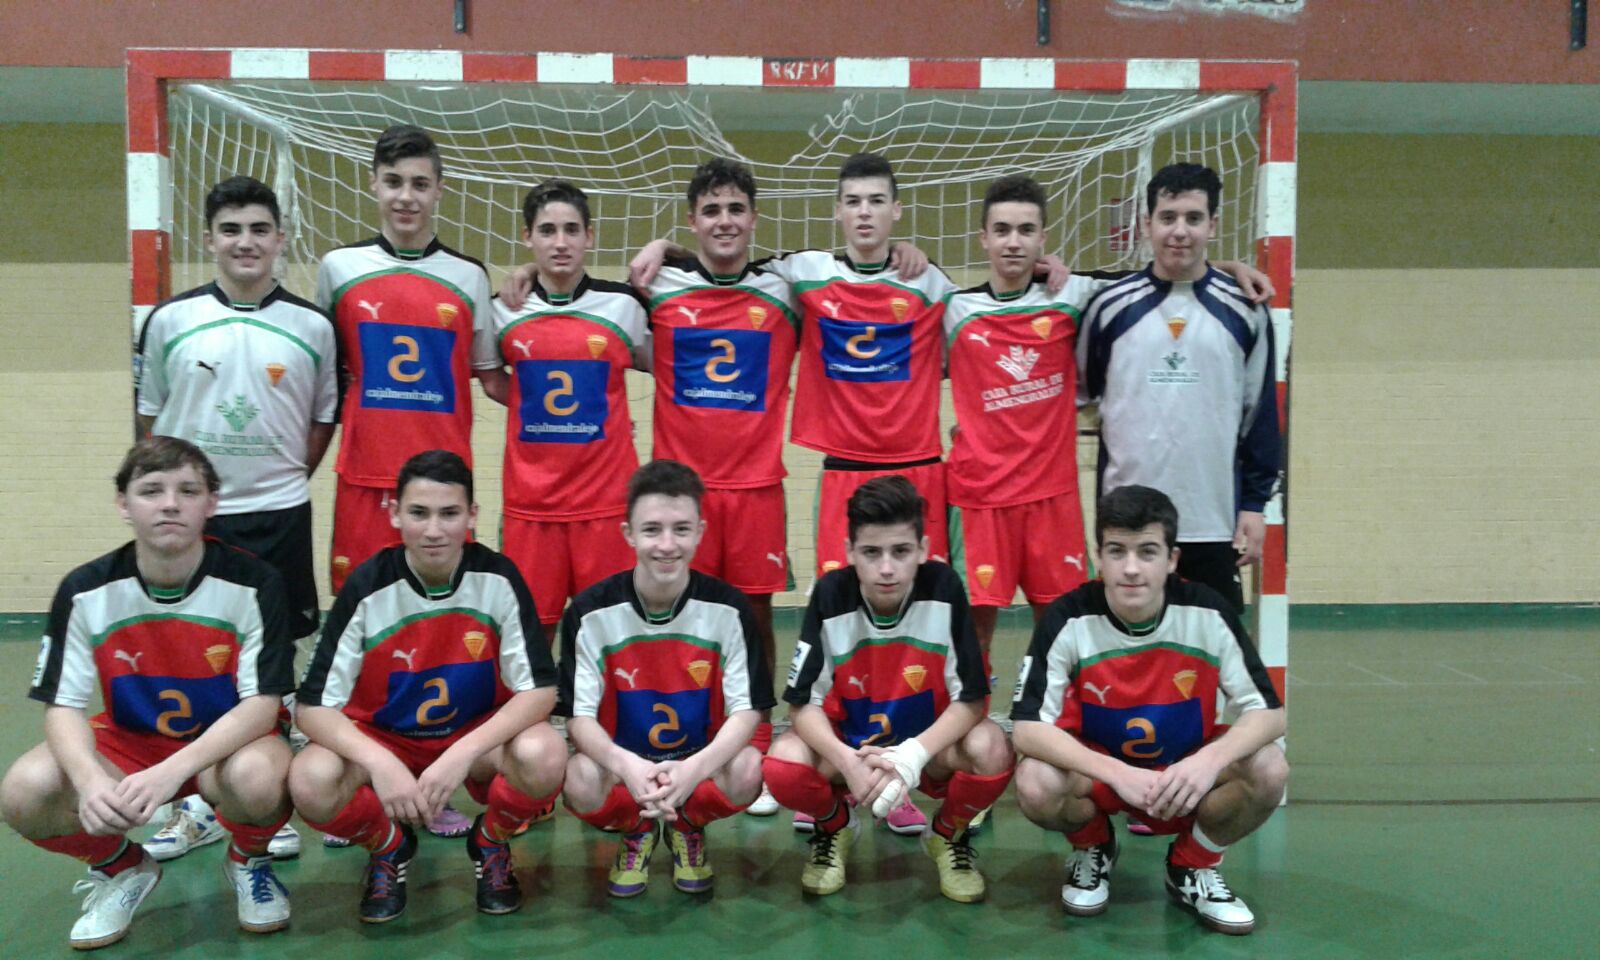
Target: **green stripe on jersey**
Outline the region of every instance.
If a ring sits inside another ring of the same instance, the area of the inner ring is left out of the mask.
[[[424,278],[450,290],[459,298],[466,307],[470,315],[477,308],[474,300],[460,288],[434,274],[413,268],[396,267],[376,271],[354,278],[334,290],[331,301],[334,305],[338,304],[348,290],[355,285],[383,276],[398,274],[410,274]]]
[[[426,611],[405,617],[379,632],[367,638],[362,646],[364,650],[374,649],[394,634],[413,623],[430,618],[454,614],[463,615],[479,622],[492,630],[498,635],[500,631],[499,623],[481,611],[465,607],[452,607],[430,611]]]
[[[882,638],[868,638],[857,643],[844,653],[830,658],[835,667],[846,662],[860,650],[866,647],[883,646],[898,644],[905,644],[927,652],[945,656],[949,652],[946,647],[909,636],[902,635]]]
[[[1077,326],[1081,321],[1082,311],[1071,305],[1058,302],[1028,306],[1002,308],[975,312],[967,316],[952,330],[947,339],[947,343],[953,343],[967,324],[974,320],[986,317],[1031,313],[1052,310],[1070,315]]]
[[[238,316],[219,319],[205,323],[184,332],[169,340],[163,348],[163,361],[181,341],[196,334],[219,327],[236,324],[242,324],[281,336],[306,352],[320,369],[321,357],[307,342],[279,327],[256,318]]]
[[[503,356],[506,338],[510,336],[512,331],[524,323],[551,316],[573,317],[596,323],[616,334],[630,350],[635,346],[629,336],[617,325],[603,317],[581,311],[565,309],[552,309],[554,310],[537,311],[517,317],[502,330],[499,336],[499,344]]]
[[[799,316],[785,303],[758,289],[742,285],[722,286],[700,286],[669,292],[651,300],[650,309],[652,313],[658,308],[673,299],[707,290],[730,290],[744,292],[768,303],[782,312],[792,326],[798,329],[800,324]]]
[[[630,636],[616,643],[601,648],[599,653],[601,661],[634,643],[666,640],[680,642],[701,648],[718,655],[720,660],[725,660],[726,656],[718,643],[691,635],[675,633],[651,634]]]
[[[1214,667],[1220,665],[1219,658],[1204,650],[1186,645],[1168,642],[1141,645],[1133,649],[1123,649],[1107,651],[1081,660],[1074,669],[1073,677],[1086,668],[1100,662],[1126,656],[1144,654],[1157,649],[1169,650],[1200,659]]]
[[[184,614],[163,614],[146,614],[128,618],[111,623],[101,632],[91,636],[89,641],[91,647],[98,647],[108,640],[111,635],[118,631],[143,622],[152,621],[182,621],[231,633],[235,643],[239,643],[239,628],[234,624],[223,619]]]
[[[924,292],[915,287],[886,278],[874,278],[863,281],[847,280],[843,278],[833,278],[821,281],[802,281],[794,283],[792,287],[797,296],[805,292],[829,286],[838,283],[843,283],[855,286],[880,285],[892,287],[905,292],[917,298],[925,308],[935,302]]]

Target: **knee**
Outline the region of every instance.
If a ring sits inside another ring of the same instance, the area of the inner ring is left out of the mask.
[[[1247,775],[1252,795],[1263,805],[1276,806],[1285,794],[1289,777],[1289,766],[1282,750],[1275,744],[1268,744],[1256,752],[1249,763]]]
[[[775,759],[795,763],[810,763],[810,749],[798,735],[791,731],[777,738],[770,747],[767,755]]]
[[[60,778],[55,774],[53,757],[30,751],[13,764],[0,782],[0,811],[6,824],[25,836],[29,836],[28,826],[39,813],[52,807],[52,795],[59,790]]]
[[[729,799],[737,803],[753,801],[761,789],[763,756],[756,748],[748,746],[741,749],[728,764]]]
[[[1012,767],[1015,761],[1011,745],[1003,730],[991,720],[983,719],[963,739],[963,750],[971,760],[974,773],[985,776],[993,776],[1004,772]]]
[[[505,753],[506,764],[513,768],[513,776],[534,785],[553,787],[559,783],[564,775],[567,764],[566,744],[549,723],[540,723],[520,734],[507,745]]]
[[[287,782],[289,793],[295,807],[308,819],[325,820],[334,817],[345,798],[339,796],[345,763],[334,753],[315,745],[310,745],[294,758],[289,767]]]
[[[218,766],[218,779],[223,791],[232,796],[247,800],[251,798],[282,798],[292,756],[286,743],[274,736],[249,743]]]
[[[567,762],[565,783],[563,794],[568,807],[579,813],[591,812],[602,806],[606,786],[602,769],[590,758],[582,754],[574,754]]]
[[[1031,820],[1051,814],[1061,804],[1063,779],[1059,771],[1039,760],[1024,758],[1018,762],[1013,780],[1020,811]]]

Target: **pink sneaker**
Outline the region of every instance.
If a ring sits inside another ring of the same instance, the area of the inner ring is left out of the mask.
[[[1126,824],[1127,830],[1129,834],[1137,836],[1153,836],[1154,832],[1150,826],[1131,813],[1127,815]]]
[[[908,836],[920,836],[927,825],[927,818],[910,799],[908,794],[897,807],[890,811],[885,821],[889,830],[899,835]]]
[[[793,828],[796,832],[809,834],[815,832],[815,818],[808,814],[796,812],[793,818]]]
[[[472,830],[473,820],[452,806],[447,804],[436,818],[426,825],[428,831],[437,837],[446,838],[452,838],[463,837]]]

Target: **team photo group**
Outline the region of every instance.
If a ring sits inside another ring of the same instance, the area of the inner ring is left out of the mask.
[[[796,896],[840,893],[864,824],[919,838],[943,897],[972,904],[987,895],[970,838],[1010,786],[1023,816],[1071,845],[1063,873],[1037,879],[1074,919],[1106,911],[1119,849],[1113,816],[1135,833],[1170,837],[1164,889],[1210,929],[1247,935],[1256,917],[1219,871],[1226,850],[1265,823],[1285,795],[1284,707],[1242,622],[1241,570],[1260,559],[1282,454],[1268,281],[1250,265],[1208,261],[1223,184],[1209,167],[1176,162],[1140,185],[1151,260],[1139,271],[1090,272],[1051,256],[1049,197],[1030,177],[999,171],[983,198],[977,242],[989,261],[987,282],[961,290],[898,227],[900,185],[884,157],[857,153],[840,165],[834,211],[843,247],[752,259],[759,187],[743,162],[711,157],[684,187],[690,247],[661,238],[636,253],[625,284],[587,272],[596,229],[582,185],[552,178],[526,191],[521,240],[530,257],[493,292],[486,267],[440,242],[434,220],[449,177],[431,135],[409,124],[383,131],[370,158],[377,235],[323,254],[310,300],[281,285],[284,223],[274,191],[249,176],[222,179],[206,196],[204,232],[216,279],[156,306],[140,332],[136,411],[141,438],[109,472],[132,541],[71,571],[54,594],[29,695],[43,704],[43,741],[10,764],[0,788],[5,822],[30,843],[88,865],[70,946],[89,950],[121,940],[170,859],[217,841],[241,929],[262,935],[289,927],[291,896],[272,864],[301,850],[294,814],[328,845],[363,847],[368,858],[348,897],[362,923],[393,922],[406,910],[408,871],[430,833],[464,844],[481,913],[510,914],[524,905],[511,841],[564,809],[615,840],[605,891],[616,898],[646,894],[655,861],[669,861],[672,887],[691,896],[712,892],[715,820],[779,814],[810,839]],[[782,451],[788,439],[825,457],[816,491],[810,592],[785,676],[779,677],[772,597],[793,589]],[[472,380],[506,412],[500,529],[481,529],[471,462]],[[997,614],[1022,590],[1035,624],[1011,694],[1010,731],[991,718]],[[309,481],[338,434],[327,610],[318,596]],[[1097,499],[1087,530],[1078,479],[1078,408],[1090,403],[1101,419]],[[650,458],[640,465],[625,379],[631,369],[653,379]],[[955,427],[940,429],[943,380],[949,379]],[[453,804],[461,787],[481,811],[471,817]]]

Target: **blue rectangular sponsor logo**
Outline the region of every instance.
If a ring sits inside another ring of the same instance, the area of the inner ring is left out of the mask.
[[[1103,746],[1111,756],[1137,766],[1149,767],[1166,766],[1179,761],[1201,746],[1204,728],[1201,704],[1197,698],[1176,703],[1147,705],[1125,708],[1111,708],[1088,702],[1082,704],[1083,732],[1086,738]]]
[[[849,382],[889,382],[910,380],[912,323],[872,324],[848,322],[824,316],[819,318],[825,375],[831,379]]]
[[[447,664],[413,672],[395,671],[388,675],[385,705],[374,715],[374,724],[403,735],[421,738],[446,737],[493,709],[496,690],[494,660],[472,662]]]
[[[669,693],[647,690],[616,690],[616,743],[629,750],[654,762],[689,756],[707,744],[710,721],[711,691],[706,688]]]
[[[704,407],[761,412],[766,409],[770,333],[754,330],[709,330],[673,328],[674,401],[681,406]]]
[[[517,437],[525,442],[584,443],[604,439],[608,408],[607,386],[611,364],[601,360],[521,360],[514,365],[521,398],[519,407],[520,425]]]
[[[456,334],[450,329],[393,324],[363,323],[358,325],[362,363],[361,406],[365,408],[404,410],[451,414],[455,409],[455,383],[451,363]]]
[[[840,699],[846,715],[841,728],[846,742],[854,748],[864,745],[891,746],[926,730],[934,721],[934,695],[932,690],[924,690],[910,696],[892,700],[880,701],[867,698]]]
[[[193,739],[238,704],[238,698],[234,675],[226,674],[205,678],[186,678],[128,674],[112,678],[110,711],[116,724],[125,729],[180,739]]]

